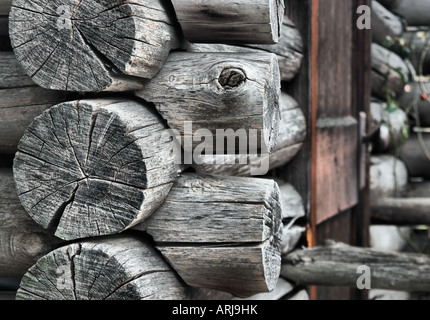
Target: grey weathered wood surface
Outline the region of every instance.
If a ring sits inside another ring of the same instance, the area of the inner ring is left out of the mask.
[[[372,41],[382,46],[388,37],[394,38],[403,36],[404,31],[404,27],[402,22],[400,18],[387,9],[377,1],[373,0],[372,3]]]
[[[330,241],[325,246],[302,250],[298,250],[288,255],[284,260],[281,274],[297,284],[308,285],[347,286],[356,288],[357,280],[362,273],[357,274],[357,267],[364,265],[370,267],[372,289],[384,289],[425,292],[430,290],[430,259],[428,255],[423,255],[408,253],[386,252],[366,248],[354,247]]]
[[[430,178],[430,172],[429,168],[430,164],[430,134],[426,133],[421,134],[423,135],[416,134],[412,134],[406,142],[401,146],[399,153],[399,157],[405,164],[407,168],[409,175],[413,177],[422,177],[427,179]]]
[[[301,149],[305,140],[307,131],[306,121],[303,112],[294,99],[285,93],[281,93],[280,103],[281,117],[276,147],[268,154],[230,155],[202,155],[197,157],[199,162],[193,165],[196,171],[200,173],[230,175],[240,176],[263,175],[267,173],[267,170],[272,170],[282,166],[290,162]]]
[[[372,59],[371,68],[371,80],[372,94],[381,99],[386,99],[387,93],[387,89],[395,94],[399,98],[403,93],[405,84],[409,82],[410,74],[408,67],[402,59],[395,53],[375,43],[372,43],[371,50]]]
[[[48,90],[37,86],[25,72],[20,65],[12,52],[0,52],[0,153],[13,153],[17,151],[17,146],[24,132],[36,116],[39,116],[43,111],[52,106],[59,103],[76,98],[76,94],[67,93],[59,91]]]
[[[177,18],[182,28],[185,37],[191,42],[236,43],[241,43],[270,44],[277,43],[280,35],[280,27],[285,11],[284,1],[280,0],[256,0],[251,2],[246,0],[235,0],[237,1],[223,0],[210,1],[202,0],[172,0]]]
[[[430,75],[430,28],[425,30],[411,31],[407,31],[404,33],[404,37],[407,43],[408,43],[412,50],[411,55],[407,58],[409,58],[417,73],[423,75]]]
[[[162,257],[147,240],[138,236],[122,235],[85,241],[71,244],[60,248],[46,255],[37,262],[24,276],[17,294],[17,300],[180,300],[189,298],[188,289]]]
[[[425,198],[406,197],[396,198],[389,198],[391,197],[375,199],[371,204],[372,214],[372,218],[375,218],[386,223],[400,225],[430,225],[430,194]]]
[[[285,16],[281,28],[281,35],[277,44],[271,45],[254,45],[250,44],[236,45],[197,43],[187,43],[187,50],[191,52],[260,52],[262,51],[275,53],[278,58],[280,73],[282,81],[289,81],[293,79],[299,71],[303,57],[303,40],[298,29],[297,29],[292,21]]]
[[[281,230],[281,213],[279,187],[274,180],[252,178],[183,174],[175,183],[166,199],[156,212],[134,229],[145,230],[153,237],[157,247],[185,282],[191,286],[225,291],[240,297],[244,297],[273,290],[278,280],[281,260],[280,252]]]
[[[54,236],[34,222],[27,213],[21,204],[15,189],[15,183],[13,177],[13,173],[11,168],[0,168],[0,277],[22,277],[25,272],[41,257],[59,246],[62,241]]]
[[[430,101],[422,98],[421,96],[423,93],[429,96],[430,88],[430,81],[423,80],[413,81],[408,84],[410,89],[402,95],[398,101],[402,109],[406,110],[413,118],[415,123],[423,127],[430,127]]]
[[[140,222],[153,212],[165,198],[178,174],[179,167],[176,163],[174,145],[164,134],[167,127],[159,116],[150,106],[129,100],[113,99],[97,99],[67,102],[50,108],[32,122],[20,142],[14,164],[14,175],[19,197],[24,207],[37,223],[46,228],[54,228],[56,236],[67,240],[118,233]]]
[[[275,148],[280,118],[279,102],[281,90],[279,68],[276,55],[271,53],[203,53],[175,52],[170,54],[164,66],[156,76],[145,84],[143,89],[137,92],[136,95],[155,104],[158,110],[167,121],[170,127],[180,134],[179,141],[191,140],[193,149],[204,141],[206,133],[211,133],[214,149],[217,137],[216,130],[231,129],[231,133],[226,132],[227,140],[234,137],[237,130],[245,130],[246,134],[250,136],[250,128],[257,132],[257,144],[254,149],[266,148],[268,152]],[[230,153],[243,150],[247,152],[249,143],[238,145]],[[191,123],[192,131],[186,129],[186,123]],[[210,150],[213,146],[206,140],[205,144]]]
[[[370,184],[370,196],[375,199],[383,197],[394,197],[400,194],[407,187],[409,175],[405,164],[402,160],[391,155],[373,155],[370,160],[370,170],[369,174]]]
[[[141,84],[138,78],[152,78],[162,66],[171,50],[180,46],[176,28],[171,17],[172,10],[166,1],[157,0],[153,1],[141,0],[137,2],[117,1],[113,6],[111,1],[65,1],[61,2],[36,0],[37,1],[14,0],[9,18],[11,43],[17,58],[27,72],[38,85],[51,89],[77,91],[122,91],[140,88]]]
[[[430,11],[430,3],[426,0],[382,0],[381,3],[395,13],[403,17],[407,21],[408,25],[415,26],[426,26],[430,25],[430,18],[428,14]]]

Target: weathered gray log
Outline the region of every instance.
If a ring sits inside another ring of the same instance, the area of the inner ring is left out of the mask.
[[[374,218],[387,223],[401,225],[430,225],[430,195],[426,198],[417,198],[409,197],[395,198],[391,197],[377,199],[373,201],[371,206],[372,212],[372,218]]]
[[[408,172],[411,177],[417,177],[430,178],[430,172],[429,168],[430,164],[430,135],[425,133],[420,134],[412,134],[406,142],[401,146],[399,153],[399,157],[405,164],[407,168]]]
[[[377,199],[384,197],[393,197],[399,195],[406,188],[409,178],[407,169],[404,162],[402,160],[390,155],[371,156],[370,173],[370,194],[372,198]]]
[[[184,174],[177,180],[166,199],[156,212],[134,229],[147,231],[154,239],[157,247],[185,282],[192,287],[200,287],[228,292],[240,297],[246,297],[256,294],[273,290],[278,280],[281,260],[280,252],[281,232],[281,213],[279,187],[274,180],[237,177],[211,176],[191,174]]]
[[[293,79],[299,71],[303,57],[303,41],[299,31],[295,27],[294,23],[285,16],[281,28],[281,35],[277,44],[273,45],[254,45],[250,44],[234,45],[199,43],[187,43],[187,50],[190,52],[260,52],[262,51],[275,53],[278,58],[280,73],[282,81],[289,81]]]
[[[386,102],[376,101],[371,102],[371,119],[373,126],[378,127],[379,131],[378,137],[376,139],[375,151],[380,153],[395,150],[400,147],[405,140],[409,132],[409,128],[408,117],[405,112],[399,108],[393,111],[389,110]]]
[[[217,148],[217,154],[233,154],[237,151],[247,152],[250,145],[248,137],[253,131],[257,136],[253,148],[257,150],[266,149],[268,153],[275,147],[280,119],[279,102],[281,92],[279,70],[276,55],[271,53],[203,53],[175,52],[170,55],[162,69],[151,81],[147,82],[142,90],[135,93],[140,97],[155,104],[158,110],[167,121],[170,127],[180,135],[178,139],[186,149],[188,144],[193,150],[185,150],[192,153],[204,141],[207,153],[214,154],[215,145],[224,146],[225,138],[229,141],[234,140],[237,134],[243,133],[247,142],[236,145],[230,151],[228,145],[223,152]]]
[[[143,0],[136,2],[129,2],[122,0],[111,1],[107,0],[97,1],[72,1],[14,0],[9,18],[11,43],[18,60],[34,81],[43,88],[63,90],[91,92],[106,91],[121,91],[141,88],[141,81],[132,77],[151,78],[158,72],[171,50],[180,46],[176,29],[171,18],[172,13],[167,1],[157,0],[153,1]]]
[[[306,136],[306,120],[302,110],[298,107],[297,103],[293,98],[282,92],[280,101],[281,117],[276,147],[269,154],[231,155],[199,155],[194,165],[195,170],[200,173],[230,175],[239,176],[264,175],[270,170],[283,166],[292,160],[301,149]]]
[[[408,58],[409,58],[417,73],[423,75],[430,75],[430,29],[426,30],[414,31],[409,31],[405,32],[404,37],[406,41],[411,48],[412,52]]]
[[[232,1],[226,0],[209,1],[203,0],[172,0],[177,18],[182,28],[185,38],[192,42],[215,43],[239,43],[272,44],[277,43],[280,35],[280,27],[284,14],[284,1],[280,0],[257,0],[252,2],[245,0]]]
[[[167,128],[159,115],[146,104],[117,99],[99,99],[68,102],[50,108],[32,122],[20,142],[14,164],[14,175],[20,200],[24,207],[35,221],[45,228],[53,229],[58,237],[67,240],[118,233],[140,222],[155,211],[167,195],[180,170],[176,163],[174,145],[164,134]]]
[[[426,0],[381,0],[380,2],[390,10],[406,19],[408,25],[413,26],[426,26],[430,25],[430,18],[428,14],[430,11],[430,3]]]
[[[52,106],[62,102],[76,98],[76,94],[62,92],[44,89],[36,85],[24,71],[12,52],[0,52],[0,153],[12,153],[16,152],[19,141],[27,128],[36,116],[38,116],[45,110]]]
[[[393,52],[375,43],[372,43],[371,50],[372,59],[371,68],[371,80],[372,94],[381,99],[386,99],[387,95],[393,93],[399,98],[404,92],[404,87],[409,81],[410,73],[408,68],[404,61],[399,56]]]
[[[430,291],[430,257],[426,255],[378,251],[373,249],[354,247],[330,241],[323,247],[295,251],[288,255],[283,263],[281,274],[288,279],[298,284],[309,285],[346,286],[357,288],[357,279],[363,274],[357,271],[359,266],[366,266],[370,268],[371,289],[383,289],[426,292]]]
[[[4,168],[0,168],[0,277],[15,277],[19,278],[41,257],[59,246],[61,241],[52,235],[34,222],[27,213],[19,201],[15,188],[12,169]]]
[[[382,5],[378,1],[372,0],[372,41],[380,45],[384,45],[389,38],[394,39],[402,36],[404,32],[404,27],[402,22],[400,18],[387,9]]]
[[[180,300],[189,298],[188,290],[171,268],[156,250],[142,237],[124,235],[103,239],[92,240],[71,244],[58,249],[41,258],[24,276],[16,296],[17,300]]]
[[[401,107],[405,110],[414,118],[417,125],[419,124],[420,127],[430,127],[430,103],[429,99],[430,95],[430,81],[422,80],[410,82],[406,87],[407,89],[398,101]],[[423,96],[424,93],[427,96]]]

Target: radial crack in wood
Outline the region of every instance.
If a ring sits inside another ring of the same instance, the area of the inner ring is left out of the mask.
[[[16,298],[20,300],[181,300],[189,298],[188,290],[171,268],[154,248],[145,239],[134,236],[115,236],[110,238],[93,240],[71,244],[53,251],[42,258],[25,274],[21,282]]]
[[[143,0],[132,2],[122,0],[72,1],[14,0],[10,14],[10,33],[11,43],[18,60],[27,72],[38,85],[48,89],[92,92],[97,91],[119,91],[137,89],[141,87],[141,82],[138,78],[152,78],[162,66],[171,49],[179,47],[178,37],[169,12],[171,10],[165,1],[157,0],[153,1]]]
[[[24,207],[38,224],[46,228],[54,229],[57,236],[66,240],[117,233],[129,228],[140,222],[153,212],[165,198],[178,174],[180,168],[176,164],[174,145],[164,132],[167,128],[156,112],[146,105],[132,101],[101,99],[69,102],[54,106],[35,119],[26,132],[20,142],[14,164],[14,174],[19,197]]]

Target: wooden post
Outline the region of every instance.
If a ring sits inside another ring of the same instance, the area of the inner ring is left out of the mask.
[[[57,247],[63,242],[60,239],[53,237],[50,232],[45,230],[33,221],[22,206],[16,193],[12,170],[7,168],[0,168],[0,269],[0,277],[15,277],[19,278],[41,257]]]
[[[270,44],[277,43],[280,35],[280,27],[284,14],[284,1],[280,0],[257,0],[252,2],[245,0],[234,1],[224,0],[211,1],[201,0],[173,0],[172,2],[179,22],[188,41],[195,42],[232,43],[241,43]]]
[[[240,297],[247,297],[258,293],[271,291],[275,288],[279,275],[281,261],[280,248],[282,223],[279,188],[274,180],[237,177],[211,176],[184,174],[177,180],[166,199],[156,212],[134,229],[147,231],[154,239],[156,246],[188,285],[195,287],[201,287],[228,292]]]
[[[190,52],[266,52],[271,52],[277,54],[280,72],[282,82],[283,81],[291,81],[297,74],[300,68],[303,57],[303,41],[299,31],[297,29],[292,21],[285,16],[281,28],[281,35],[277,44],[273,45],[256,45],[250,44],[234,45],[199,43],[187,43],[187,50]]]
[[[180,169],[176,163],[174,145],[165,134],[167,128],[156,112],[147,105],[128,100],[112,99],[99,99],[68,102],[54,106],[35,119],[29,127],[20,142],[14,164],[14,174],[19,197],[24,207],[36,222],[45,228],[52,228],[58,237],[67,240],[118,233],[140,222],[155,211],[167,195]]]
[[[278,137],[276,146],[269,154],[253,155],[202,155],[198,157],[198,162],[193,165],[196,171],[200,173],[230,175],[239,176],[262,175],[266,174],[268,170],[272,170],[288,163],[301,149],[306,136],[306,120],[301,109],[298,106],[296,101],[291,97],[282,92],[280,102],[281,112]]]
[[[16,296],[17,300],[178,300],[189,299],[188,290],[171,268],[144,237],[125,235],[102,239],[90,240],[72,244],[62,247],[48,254],[39,260],[24,276]]]
[[[109,1],[82,1],[77,4],[73,1],[54,2],[14,0],[10,14],[10,34],[12,46],[19,62],[38,85],[50,89],[91,92],[106,91],[122,91],[140,88],[141,82],[132,77],[152,78],[160,69],[171,50],[180,46],[176,28],[172,19],[172,10],[166,1],[158,0],[154,1],[142,0],[135,2],[118,1],[113,7]]]
[[[55,91],[44,89],[36,85],[25,72],[20,65],[12,52],[0,52],[0,150],[1,153],[15,153],[19,142],[25,131],[35,117],[39,116],[42,112],[52,106],[65,101],[77,98],[76,94],[67,93],[59,91]]]
[[[222,154],[234,154],[238,151],[247,153],[250,142],[251,128],[256,133],[255,150],[265,150],[269,152],[276,146],[280,117],[279,103],[281,88],[278,62],[275,54],[269,53],[203,53],[175,52],[170,55],[160,72],[150,81],[146,83],[141,91],[136,92],[137,96],[153,103],[172,129],[177,131],[184,147],[189,143],[192,152],[204,141],[207,149],[205,153],[214,154],[214,150]],[[224,138],[233,140],[242,132],[245,143],[236,144],[230,151],[227,145],[223,153],[217,146],[224,146]]]
[[[363,272],[358,273],[358,267],[365,266],[369,268],[370,284],[372,289],[381,289],[423,292],[428,292],[430,288],[430,258],[426,255],[379,251],[371,249],[349,246],[345,244],[328,241],[325,246],[292,252],[285,259],[282,268],[282,275],[297,284],[308,285],[341,286],[357,287],[357,281]]]
[[[423,133],[419,134],[415,134],[411,135],[407,141],[403,144],[399,152],[399,157],[405,164],[407,168],[408,172],[410,176],[415,177],[430,178],[430,172],[429,168],[430,162],[430,138],[429,134]]]

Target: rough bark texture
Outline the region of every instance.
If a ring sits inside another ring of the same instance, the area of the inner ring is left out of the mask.
[[[299,71],[303,57],[303,41],[299,32],[291,20],[285,17],[281,28],[281,35],[277,44],[273,45],[254,45],[250,44],[236,45],[208,44],[188,43],[187,50],[191,52],[260,52],[262,51],[275,53],[278,58],[280,73],[282,81],[289,81],[293,79]]]
[[[135,94],[140,97],[155,104],[157,109],[166,120],[171,128],[178,132],[182,147],[189,143],[193,149],[204,141],[210,154],[215,151],[222,152],[216,147],[216,139],[227,137],[227,141],[234,138],[239,130],[244,130],[247,138],[251,135],[251,129],[257,133],[257,139],[254,148],[258,150],[263,149],[272,150],[276,144],[280,118],[279,103],[281,90],[280,83],[279,68],[275,54],[267,53],[203,53],[175,52],[170,55],[165,65],[153,79],[145,84],[144,88]],[[250,138],[247,143],[236,145],[229,151],[227,146],[221,154],[238,151],[247,152]],[[212,143],[206,141],[206,136],[210,134],[213,139]],[[220,144],[224,147],[224,139]],[[223,132],[217,134],[217,129]]]
[[[0,168],[0,277],[22,277],[27,270],[41,257],[57,247],[61,243],[60,239],[54,237],[33,221],[27,213],[21,204],[16,193],[12,169],[4,168]]]
[[[157,211],[135,229],[146,230],[154,239],[157,247],[185,282],[190,286],[221,290],[241,297],[245,297],[272,290],[276,285],[280,271],[281,211],[279,200],[279,187],[273,180],[263,179],[183,174],[174,185],[166,199]]]
[[[60,248],[41,258],[24,276],[17,294],[17,300],[178,300],[189,298],[187,289],[174,272],[157,251],[144,239],[134,236],[122,236],[76,243]]]
[[[179,46],[175,28],[169,16],[169,8],[166,1],[157,0],[153,1],[143,0],[132,2],[121,0],[76,1],[14,0],[10,15],[10,31],[11,43],[18,60],[34,81],[40,86],[51,89],[77,91],[120,91],[140,88],[140,81],[129,76],[144,78],[152,78],[162,66],[171,49]]]
[[[191,42],[234,43],[251,43],[270,44],[277,43],[280,35],[280,27],[284,14],[284,2],[281,0],[256,0],[251,2],[246,0],[238,0],[234,1],[226,0],[209,1],[203,0],[173,0],[172,2],[179,22],[186,38]]]
[[[53,229],[58,237],[68,240],[92,236],[105,235],[120,232],[140,222],[153,212],[165,198],[178,174],[179,169],[175,162],[174,144],[164,135],[166,127],[154,110],[146,105],[132,101],[120,100],[103,100],[99,99],[69,102],[52,107],[34,120],[24,135],[20,142],[14,164],[14,174],[19,197],[24,207],[37,223],[46,228]]]
[[[282,268],[282,275],[298,284],[309,285],[348,286],[356,288],[358,278],[363,273],[357,273],[357,268],[364,265],[370,268],[372,289],[383,289],[426,292],[430,291],[430,258],[426,255],[378,251],[372,249],[353,247],[340,243],[327,242],[326,246],[292,252],[284,260]]]
[[[76,98],[76,94],[67,93],[63,92],[44,89],[36,85],[24,71],[12,52],[0,52],[0,153],[12,153],[16,152],[19,141],[27,128],[31,123],[35,117],[39,116],[43,111],[56,104]]]
[[[282,92],[280,101],[281,117],[276,147],[269,154],[231,155],[202,155],[197,158],[198,163],[194,163],[194,168],[200,173],[229,175],[236,176],[265,175],[268,171],[282,166],[290,162],[301,149],[306,136],[306,120],[302,111],[298,106],[296,101],[291,97]]]
[[[387,94],[393,93],[399,98],[403,93],[405,84],[409,82],[410,73],[408,68],[404,61],[399,56],[393,52],[375,43],[372,43],[372,57],[371,76],[372,94],[381,99],[386,99]]]

